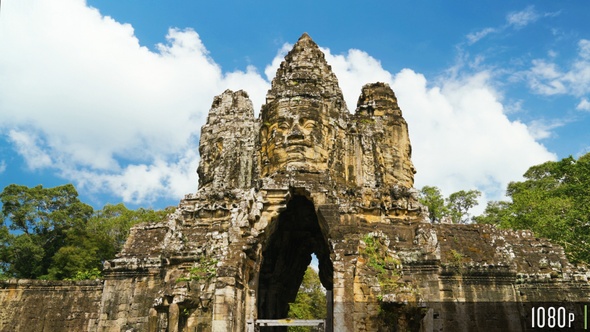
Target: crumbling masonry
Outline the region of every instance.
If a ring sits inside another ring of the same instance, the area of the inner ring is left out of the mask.
[[[314,253],[318,259],[320,278],[331,305],[327,328],[336,331],[518,331],[526,330],[532,304],[539,302],[572,303],[571,311],[579,310],[573,303],[590,302],[589,272],[573,266],[565,258],[563,249],[526,231],[507,231],[484,225],[431,224],[413,186],[414,171],[407,125],[392,89],[384,82],[364,85],[354,115],[348,112],[337,79],[317,45],[304,33],[286,57],[277,72],[257,120],[246,91],[226,91],[215,98],[200,137],[199,191],[186,196],[167,221],[134,226],[122,252],[112,261],[106,263],[103,284],[84,284],[95,292],[89,298],[99,304],[73,316],[80,327],[90,331],[246,331],[250,320],[285,318]],[[14,281],[0,284],[0,327],[4,331],[24,331],[34,323],[19,321],[30,286]],[[58,330],[60,318],[50,317],[51,312],[37,312],[39,330]],[[52,288],[66,289],[84,286],[62,283]]]

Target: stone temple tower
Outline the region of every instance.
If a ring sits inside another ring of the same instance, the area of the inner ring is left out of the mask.
[[[319,47],[304,33],[281,63],[257,120],[246,91],[226,91],[215,98],[200,137],[199,191],[185,196],[168,220],[135,226],[118,258],[105,264],[105,278],[98,318],[88,324],[90,331],[185,331],[243,331],[256,328],[256,320],[285,318],[314,253],[319,260],[319,274],[329,302],[326,329],[332,331],[480,331],[490,327],[490,319],[505,331],[519,330],[527,316],[523,304],[539,301],[588,301],[588,273],[575,269],[564,257],[562,249],[525,231],[513,232],[482,225],[437,225],[429,223],[425,209],[418,203],[407,124],[392,89],[386,83],[374,83],[363,86],[355,112],[348,111],[336,78]]]

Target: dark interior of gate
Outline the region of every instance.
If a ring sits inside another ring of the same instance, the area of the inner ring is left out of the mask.
[[[275,319],[286,318],[289,310],[289,303],[295,300],[306,269],[311,261],[313,252],[319,260],[319,274],[321,282],[326,290],[331,291],[333,287],[333,268],[331,260],[329,247],[320,227],[313,203],[304,196],[295,196],[287,203],[287,209],[280,214],[276,230],[271,234],[266,247],[263,252],[263,262],[260,272],[258,298],[258,319]],[[287,330],[282,328],[275,331]]]

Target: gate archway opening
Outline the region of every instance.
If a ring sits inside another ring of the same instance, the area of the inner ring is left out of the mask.
[[[327,300],[328,314],[326,328],[330,331],[331,317],[333,278],[333,267],[330,257],[330,248],[325,234],[320,226],[314,205],[310,200],[303,196],[296,195],[288,202],[286,210],[280,213],[276,229],[270,236],[267,244],[262,254],[263,260],[259,276],[257,307],[258,307],[258,319],[286,319],[289,311],[289,304],[295,301],[306,270],[312,259],[312,253],[317,257],[320,281],[327,294]],[[271,331],[286,331],[286,327],[274,327]]]

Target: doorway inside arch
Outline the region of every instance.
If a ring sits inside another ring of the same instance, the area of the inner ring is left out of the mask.
[[[328,314],[326,330],[330,330],[332,299],[331,294],[333,287],[333,267],[330,258],[330,251],[326,237],[320,226],[314,205],[310,200],[303,196],[296,195],[287,203],[287,209],[280,214],[276,230],[271,234],[266,247],[263,252],[263,262],[260,270],[258,296],[258,319],[280,319],[287,318],[290,303],[294,302],[298,292],[307,268],[310,264],[313,254],[317,256],[320,282],[328,294],[327,299]],[[287,331],[286,327],[266,328],[266,331]]]

